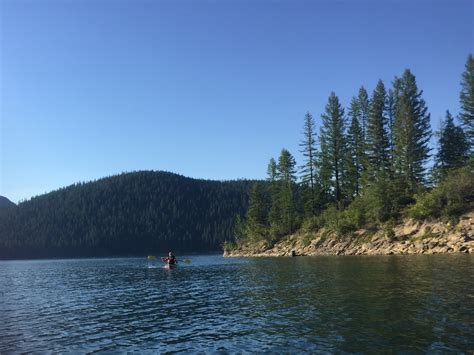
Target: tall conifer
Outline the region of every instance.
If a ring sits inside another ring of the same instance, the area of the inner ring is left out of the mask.
[[[372,176],[376,177],[381,170],[387,171],[388,166],[388,152],[389,146],[388,135],[386,129],[387,122],[386,111],[386,94],[385,87],[382,81],[379,80],[373,93],[370,105],[370,113],[367,125],[366,143],[368,156],[370,164],[370,171]]]
[[[460,98],[461,109],[460,114],[460,119],[462,120],[466,135],[469,143],[471,147],[471,154],[474,147],[474,61],[473,56],[471,53],[468,57],[465,67],[465,71],[462,75]]]
[[[442,178],[451,169],[462,166],[466,161],[469,149],[469,145],[463,130],[458,126],[455,125],[453,116],[451,115],[449,111],[446,111],[446,120],[442,123],[440,131],[438,132],[439,142],[439,147],[435,161],[435,168],[440,174]]]
[[[255,237],[259,238],[265,236],[267,229],[267,204],[265,195],[265,191],[261,183],[257,183],[253,184],[249,196],[249,204],[247,212],[247,229],[248,233],[251,237]]]
[[[335,201],[340,202],[343,198],[344,174],[345,160],[347,156],[346,151],[344,132],[345,127],[344,120],[344,110],[339,102],[339,99],[333,91],[329,97],[324,114],[322,114],[322,124],[320,136],[321,150],[321,173],[325,180],[322,185],[332,186]]]
[[[277,200],[281,214],[281,220],[279,224],[279,232],[283,234],[292,233],[296,227],[296,198],[294,188],[296,179],[295,172],[296,162],[294,158],[288,150],[282,149],[278,162],[278,168],[279,188]]]
[[[346,139],[347,146],[346,187],[348,197],[351,198],[359,195],[361,190],[362,180],[362,175],[364,170],[365,154],[365,149],[362,128],[360,124],[360,113],[358,100],[354,97],[351,102],[351,105],[349,110],[350,124]]]
[[[386,115],[387,117],[387,127],[389,146],[388,152],[390,165],[391,171],[393,167],[394,143],[393,131],[394,127],[396,102],[396,95],[394,89],[389,89],[387,97]]]
[[[428,143],[431,136],[430,117],[424,99],[421,97],[423,92],[418,90],[415,77],[407,68],[401,78],[396,78],[395,83],[399,95],[396,100],[396,110],[394,126],[394,150],[395,170],[396,174],[404,180],[407,188],[407,192],[415,192],[419,185],[425,181],[425,176],[426,172],[425,163],[429,157],[429,150]]]
[[[304,198],[307,202],[307,206],[304,206],[307,211],[310,215],[314,215],[316,210],[316,155],[317,155],[315,126],[314,120],[311,114],[307,112],[304,119],[303,139],[300,144],[302,154],[304,158],[303,164],[300,168],[301,176],[301,182],[304,187]]]
[[[367,128],[367,122],[369,118],[370,111],[370,107],[369,96],[366,90],[362,85],[359,90],[358,97],[358,103],[360,115],[360,119],[359,119],[364,139],[365,140]]]

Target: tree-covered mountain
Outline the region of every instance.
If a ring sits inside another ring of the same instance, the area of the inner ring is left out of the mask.
[[[14,206],[16,205],[7,198],[3,196],[0,196],[0,209],[2,208]]]
[[[233,223],[236,215],[243,215],[247,209],[248,192],[252,181],[241,180],[225,182],[193,179],[166,172],[142,171],[112,176],[91,182],[75,184],[41,196],[35,197],[14,207],[0,210],[0,258],[62,257],[70,256],[135,255],[163,252],[169,249],[181,252],[215,251],[220,249],[222,242],[232,235]]]

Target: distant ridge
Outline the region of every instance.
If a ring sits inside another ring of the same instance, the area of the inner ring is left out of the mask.
[[[15,203],[12,202],[7,198],[3,196],[0,196],[0,208],[4,208],[8,207],[15,206]]]
[[[2,208],[0,215],[0,259],[107,256],[154,255],[172,250],[180,253],[220,251],[222,243],[232,237],[235,217],[244,215],[247,208],[249,190],[254,181],[247,180],[221,181],[194,179],[163,171],[139,171],[107,177],[86,183],[79,183],[21,202],[14,208]]]

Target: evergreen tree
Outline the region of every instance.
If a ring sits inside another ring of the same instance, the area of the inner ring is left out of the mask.
[[[369,96],[366,90],[362,85],[359,90],[358,97],[358,107],[360,115],[360,119],[359,120],[362,130],[364,141],[365,141],[366,134],[367,130],[367,122],[369,118],[370,112],[370,107]]]
[[[267,170],[267,179],[271,184],[275,182],[277,179],[278,170],[276,162],[274,158],[271,158],[268,165]]]
[[[389,146],[388,135],[386,129],[387,122],[386,111],[386,92],[383,82],[379,80],[372,96],[371,102],[369,119],[367,123],[367,131],[366,140],[367,152],[370,164],[370,170],[373,177],[376,177],[381,170],[386,171],[388,167],[388,152]]]
[[[323,127],[320,127],[319,141],[320,145],[320,152],[317,158],[317,171],[319,171],[320,194],[320,198],[322,201],[322,205],[325,205],[330,202],[334,199],[333,189],[332,172],[331,161],[329,158],[329,149],[328,145],[327,138],[323,133]]]
[[[415,76],[407,69],[401,78],[396,78],[395,84],[398,94],[396,101],[396,110],[394,126],[394,150],[395,172],[405,183],[407,188],[406,192],[411,193],[415,192],[419,185],[425,181],[425,176],[426,170],[424,165],[429,156],[429,150],[428,143],[431,136],[430,117],[424,100],[422,97],[422,91],[418,91]]]
[[[265,191],[261,183],[255,182],[250,190],[249,199],[249,203],[247,213],[247,231],[250,237],[259,238],[264,237],[267,232],[267,204],[266,200]]]
[[[303,192],[303,198],[306,202],[304,208],[304,210],[308,212],[309,215],[314,215],[316,210],[316,158],[317,153],[316,144],[316,136],[314,119],[311,114],[307,112],[304,119],[303,141],[300,143],[301,151],[304,158],[304,162],[300,169],[301,173],[301,182],[304,187]]]
[[[441,176],[439,177],[444,177],[450,169],[461,167],[466,161],[469,149],[469,145],[466,137],[461,127],[456,126],[453,118],[449,111],[446,111],[446,118],[441,127],[440,131],[438,132],[439,142],[439,149],[435,161],[435,169]]]
[[[461,109],[460,114],[460,119],[462,120],[466,135],[471,148],[472,150],[474,147],[474,61],[473,56],[471,53],[468,57],[465,67],[465,71],[462,75],[460,98]]]
[[[395,110],[396,104],[395,106],[396,95],[394,89],[389,89],[387,97],[386,115],[387,119],[387,125],[388,135],[389,147],[388,151],[390,167],[391,171],[393,166],[394,144],[393,130],[395,118]]]
[[[274,158],[271,158],[267,170],[267,181],[269,182],[270,202],[270,209],[268,219],[270,225],[272,230],[272,234],[277,234],[278,229],[281,219],[281,212],[279,203],[278,198],[280,187],[278,179],[278,166]]]
[[[295,173],[295,169],[296,163],[294,158],[288,150],[282,149],[278,162],[277,169],[277,174],[278,180],[275,195],[272,199],[272,205],[270,213],[270,223],[272,234],[277,235],[282,235],[292,233],[297,227],[296,220],[297,222],[296,198],[294,189],[296,180]]]
[[[335,200],[339,202],[343,200],[342,188],[344,185],[344,168],[346,156],[344,133],[344,110],[339,102],[338,98],[333,91],[329,97],[325,112],[322,116],[322,124],[320,136],[321,152],[321,171],[323,186],[330,186],[333,191]]]
[[[278,176],[279,180],[285,183],[293,183],[297,180],[295,176],[296,172],[295,168],[296,166],[296,162],[294,158],[288,150],[282,148],[278,162]]]
[[[241,217],[238,213],[234,220],[233,233],[234,240],[238,243],[242,240],[246,238],[247,238],[246,226]]]
[[[281,152],[278,163],[278,169],[281,187],[280,188],[278,199],[280,204],[282,221],[283,232],[286,234],[292,233],[296,228],[296,197],[294,188],[296,179],[296,162],[294,158],[288,150],[284,149]]]
[[[349,111],[349,116],[351,120],[346,139],[347,143],[347,156],[346,189],[348,197],[351,198],[360,195],[360,193],[362,182],[362,176],[364,169],[365,154],[364,149],[365,149],[362,129],[359,121],[360,113],[359,106],[357,98],[352,98],[351,105]]]

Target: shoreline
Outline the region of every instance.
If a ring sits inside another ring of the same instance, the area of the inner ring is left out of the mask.
[[[407,220],[403,223],[395,226],[390,232],[381,229],[375,232],[364,230],[359,230],[349,236],[340,236],[332,232],[325,230],[307,234],[297,233],[283,238],[272,245],[265,241],[250,243],[244,243],[232,250],[224,251],[224,257],[291,257],[293,252],[298,256],[335,255],[398,255],[423,254],[470,253],[474,253],[474,210],[460,217],[459,221],[455,226],[439,221],[421,221]]]

